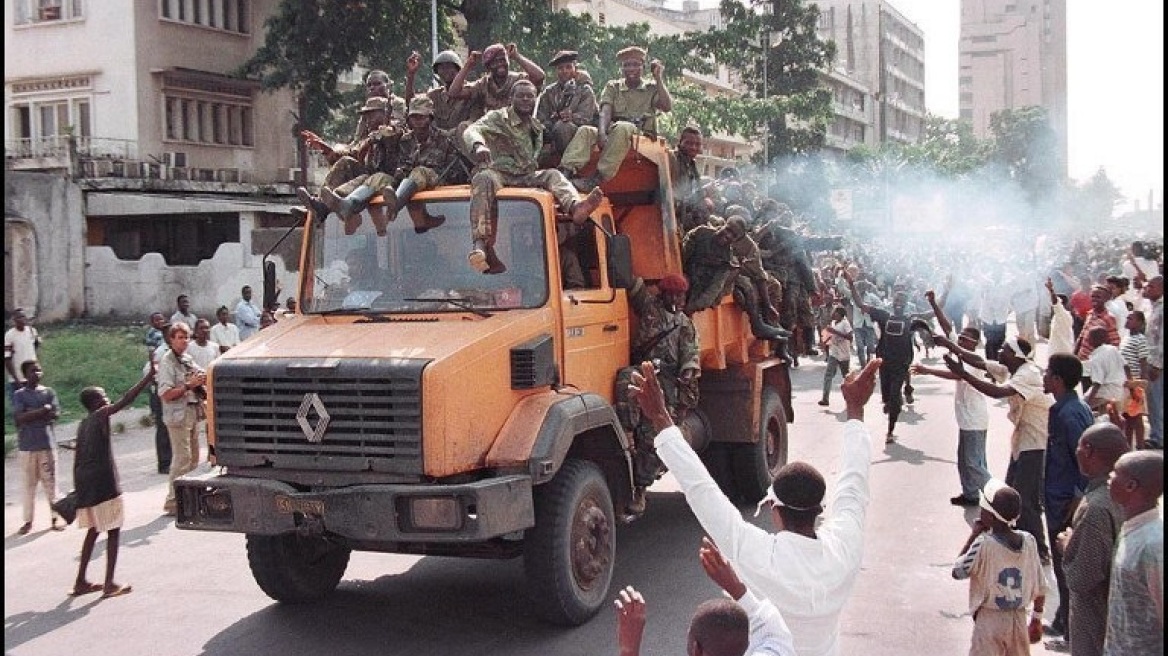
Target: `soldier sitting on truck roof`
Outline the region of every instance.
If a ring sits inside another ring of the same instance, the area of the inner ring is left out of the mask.
[[[584,223],[602,201],[603,193],[597,188],[583,199],[559,171],[552,169],[538,169],[537,158],[542,147],[543,127],[534,117],[536,86],[528,80],[520,80],[513,85],[511,106],[491,111],[467,128],[463,139],[479,165],[471,181],[470,217],[473,245],[468,257],[469,264],[481,273],[495,274],[504,272],[506,268],[495,252],[494,244],[497,220],[496,190],[505,186],[535,187],[545,189],[554,196],[561,211],[569,215],[574,223]]]
[[[388,99],[380,97],[369,97],[361,110],[371,130],[364,138],[354,145],[330,147],[312,132],[304,131],[302,135],[309,146],[323,151],[331,166],[321,189],[321,196],[312,196],[304,186],[297,189],[297,197],[320,218],[341,208],[339,195],[347,195],[365,183],[371,173],[396,165],[397,141],[402,133],[402,126],[390,120]],[[345,234],[352,236],[360,225],[360,216],[354,211],[344,217]],[[376,193],[371,191],[365,199],[365,203]]]
[[[404,133],[395,133],[385,141],[384,148],[392,150],[392,155],[380,158],[378,162],[381,168],[367,177],[346,196],[326,188],[321,190],[323,199],[348,225],[352,217],[364,209],[375,194],[382,193],[383,201],[379,208],[371,208],[371,213],[378,236],[386,236],[387,223],[395,218],[399,209],[405,206],[416,192],[430,189],[450,181],[446,179],[459,163],[457,149],[449,137],[432,128],[434,108],[430,97],[420,96],[411,100],[407,121],[410,129]],[[445,222],[445,216],[430,216],[420,205],[414,204],[409,209],[416,233],[420,234]],[[351,186],[351,181],[339,189]],[[387,193],[396,187],[395,193]]]
[[[481,52],[471,51],[468,57],[467,65],[457,73],[448,90],[448,97],[452,99],[469,99],[473,105],[481,106],[485,112],[509,107],[515,83],[526,81],[534,85],[537,91],[542,87],[546,74],[537,64],[519,53],[516,44],[512,43],[505,46],[497,43],[487,47]],[[480,60],[486,73],[476,81],[468,84],[466,80],[468,73]],[[523,72],[510,71],[510,59],[516,60],[523,69]]]
[[[645,82],[642,78],[645,65],[646,50],[632,45],[616,53],[624,78],[608,81],[600,95],[600,117],[598,127],[581,126],[565,150],[560,166],[561,170],[570,177],[576,175],[591,159],[593,145],[598,146],[601,152],[596,171],[589,177],[572,180],[581,191],[587,191],[614,177],[632,146],[634,137],[643,134],[654,140],[657,136],[656,125],[656,113],[672,111],[672,99],[663,79],[664,64],[654,59],[649,65],[654,80]]]
[[[749,256],[750,251],[758,251],[753,241],[737,244],[737,249],[746,254],[745,259],[736,253],[736,242],[751,239],[747,233],[747,222],[740,214],[728,216],[724,225],[716,228],[709,225],[699,226],[688,232],[683,239],[682,248],[683,265],[692,286],[685,310],[688,314],[716,306],[724,295],[732,290],[738,276],[743,273],[754,285],[755,289],[766,290],[766,278],[757,261]],[[757,295],[752,303],[748,297],[741,304],[750,319],[752,332],[758,339],[783,341],[790,335],[786,330],[769,324],[763,318]]]
[[[642,361],[651,361],[655,364],[670,414],[677,423],[681,423],[689,412],[697,407],[699,391],[700,355],[696,331],[692,320],[682,309],[689,286],[685,277],[679,274],[667,274],[657,284],[658,294],[652,294],[642,278],[637,278],[628,298],[638,318],[637,329],[632,345],[630,362],[635,364],[618,371],[616,387],[617,411],[623,425],[632,433],[634,440],[634,472],[635,494],[626,509],[630,514],[641,514],[645,507],[645,488],[654,482],[663,470],[652,446],[654,434],[651,426],[643,420],[636,404],[631,403],[626,391],[632,373]]]
[[[557,52],[548,65],[555,69],[557,81],[543,89],[537,105],[536,117],[544,126],[548,138],[541,153],[541,162],[546,166],[555,166],[559,161],[567,145],[575,135],[579,126],[594,124],[598,109],[596,97],[591,84],[581,84],[577,76],[578,52],[564,50]]]

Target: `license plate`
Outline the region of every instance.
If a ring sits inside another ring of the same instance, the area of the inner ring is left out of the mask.
[[[307,515],[322,517],[325,511],[325,504],[322,500],[300,499],[294,498],[282,495],[277,495],[275,499],[276,512],[283,514],[290,514],[298,512]]]

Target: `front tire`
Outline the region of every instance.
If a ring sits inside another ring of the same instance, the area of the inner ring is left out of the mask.
[[[773,388],[765,387],[761,398],[759,434],[755,443],[731,444],[731,464],[740,499],[748,503],[756,503],[764,497],[778,471],[786,464],[788,451],[786,414],[780,396]]]
[[[333,592],[343,576],[350,557],[350,549],[329,542],[321,537],[302,537],[292,532],[275,536],[248,534],[246,540],[249,566],[256,582],[263,591],[274,600],[287,603],[304,603],[318,600]]]
[[[595,464],[580,460],[567,460],[552,480],[535,490],[535,524],[525,535],[524,561],[528,590],[536,613],[550,623],[569,626],[580,625],[592,617],[606,604],[615,561],[615,524],[612,498],[603,474]]]

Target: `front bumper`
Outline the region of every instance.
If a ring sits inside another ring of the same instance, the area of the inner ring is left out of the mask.
[[[176,524],[181,529],[272,535],[297,532],[320,535],[326,533],[357,542],[464,543],[479,542],[526,529],[534,525],[531,477],[523,475],[511,475],[464,484],[440,485],[368,484],[305,493],[281,481],[209,473],[185,476],[175,481],[178,509]]]

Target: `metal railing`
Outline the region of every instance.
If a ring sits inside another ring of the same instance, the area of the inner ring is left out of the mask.
[[[84,159],[138,159],[138,146],[136,141],[119,139],[84,137],[74,137],[67,135],[55,135],[46,137],[11,139],[5,141],[5,158],[68,158],[70,154],[70,142],[74,143],[78,157]]]

